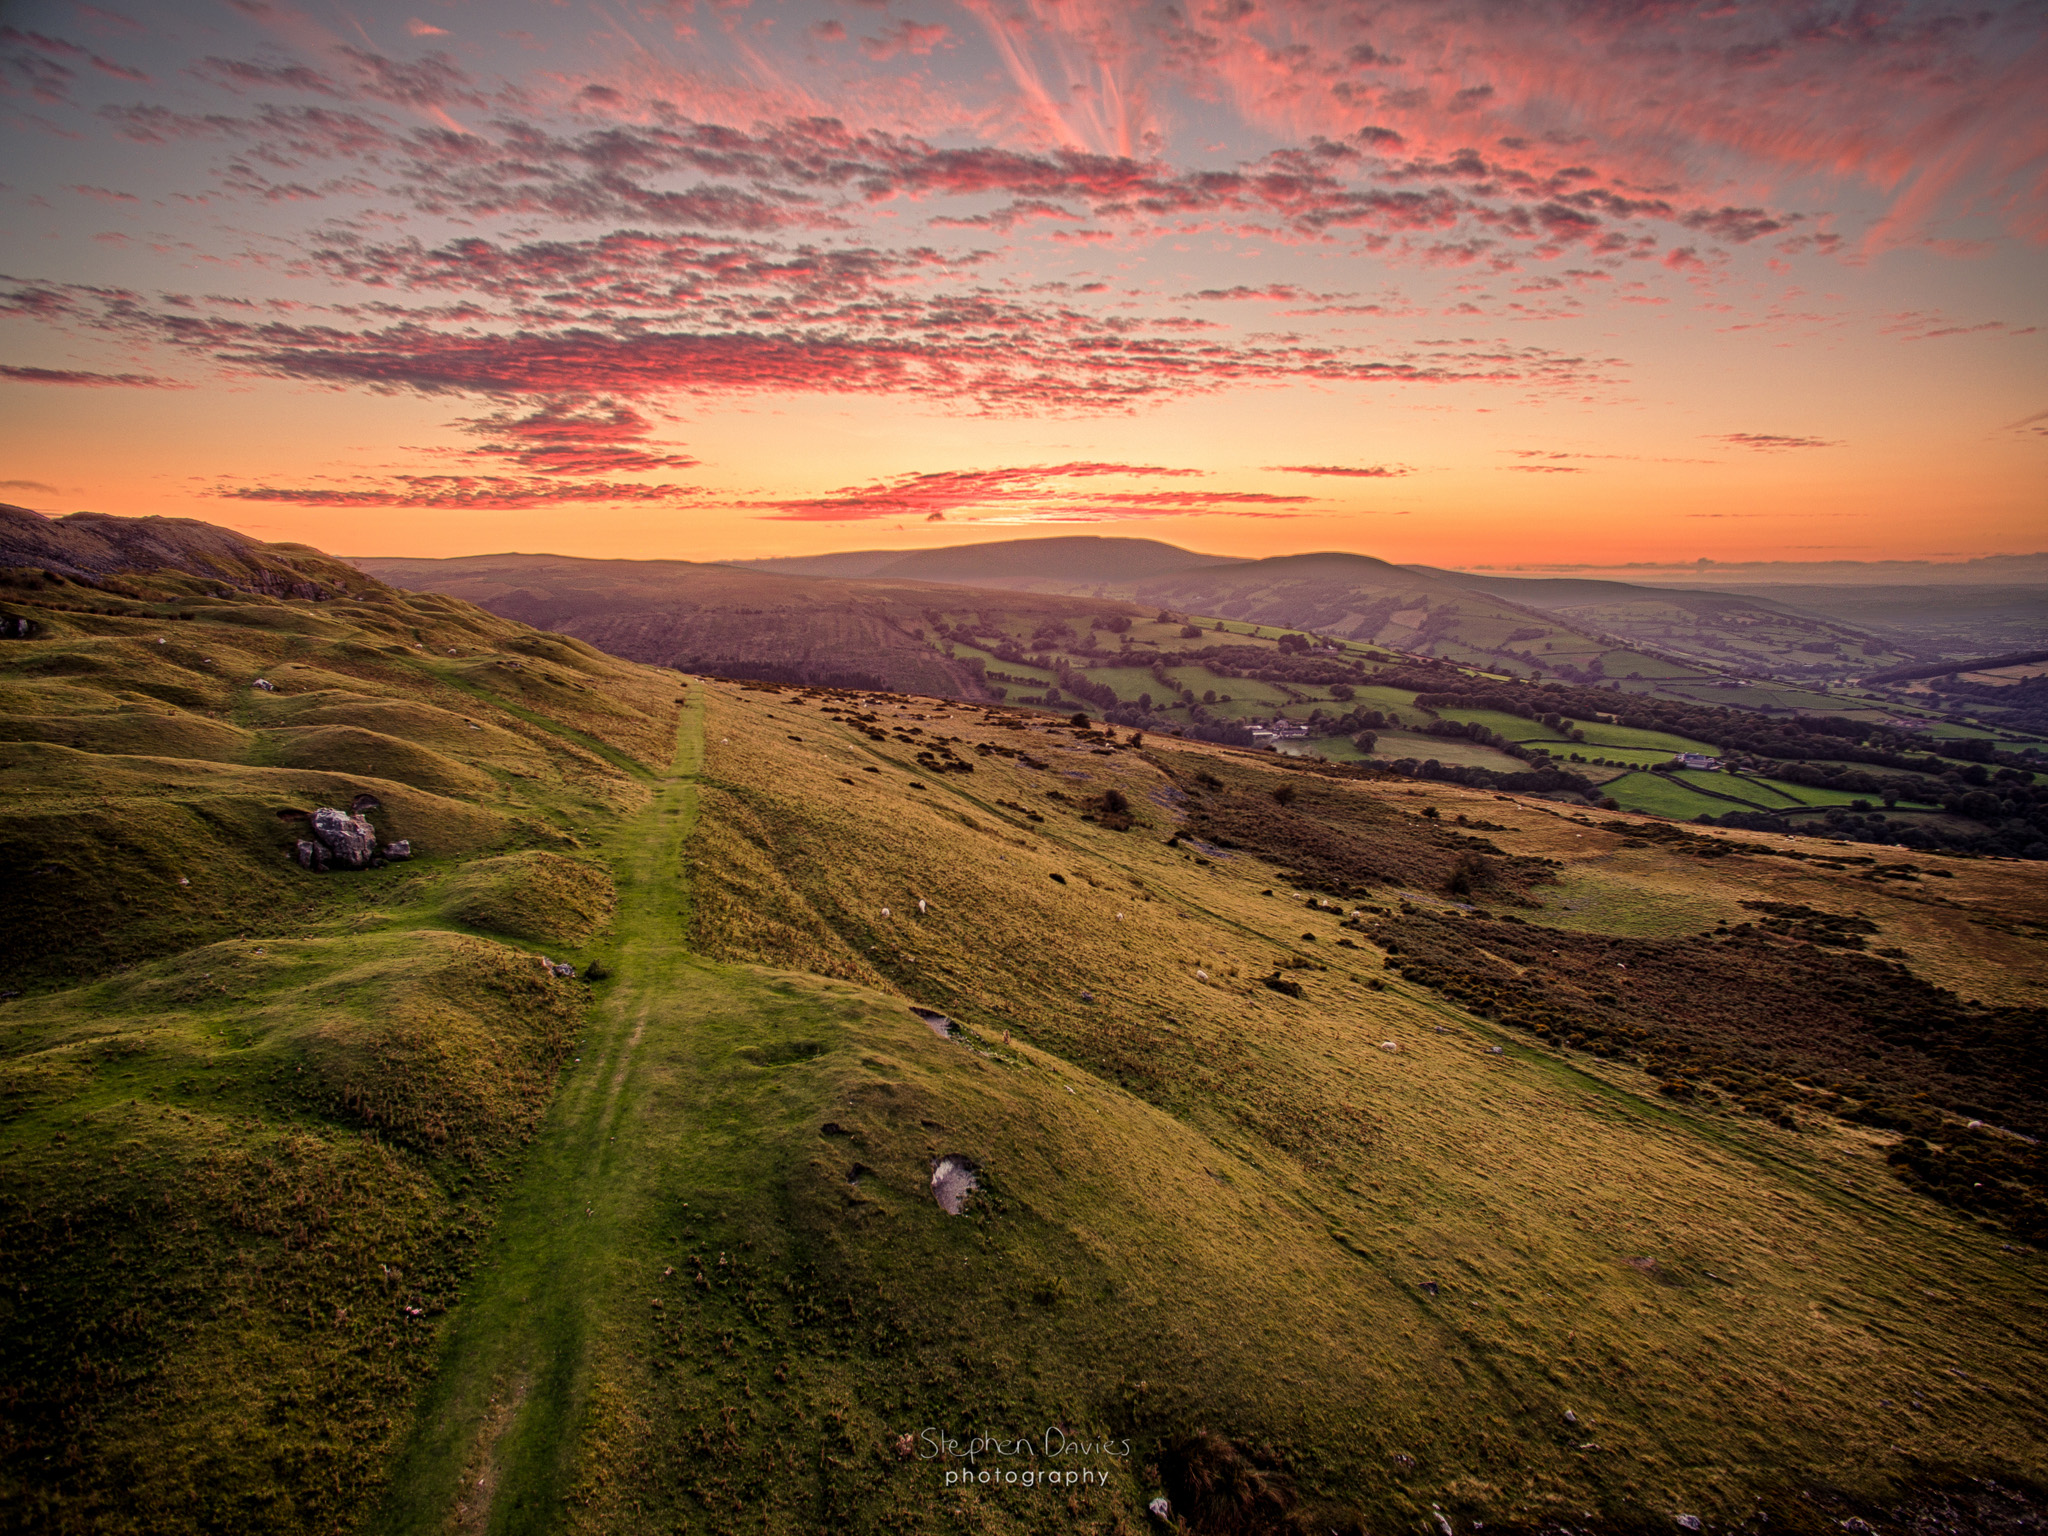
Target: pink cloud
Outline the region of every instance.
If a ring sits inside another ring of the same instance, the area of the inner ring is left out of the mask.
[[[1354,467],[1307,465],[1266,465],[1267,471],[1329,477],[1367,478],[1395,478],[1414,473],[1413,468],[1396,465],[1378,465]]]
[[[260,485],[217,486],[211,494],[225,499],[313,506],[358,507],[407,507],[443,510],[512,510],[588,503],[675,503],[697,495],[692,488],[624,482],[575,482],[502,476],[422,475],[401,474],[362,488],[289,488]]]
[[[111,374],[72,370],[60,370],[0,364],[0,378],[17,382],[76,387],[101,388],[109,387],[183,389],[193,386],[145,374]]]
[[[987,521],[1102,521],[1301,504],[1310,498],[1235,492],[1111,492],[1074,489],[1065,482],[1113,477],[1194,477],[1203,472],[1191,469],[1106,462],[1076,462],[992,470],[909,473],[865,485],[844,488],[825,496],[739,504],[759,509],[772,520],[818,522],[856,521],[890,517],[921,517],[929,521],[968,511]]]
[[[1761,433],[1739,432],[1715,435],[1712,440],[1761,451],[1779,451],[1791,449],[1807,449],[1840,446],[1838,441],[1805,436]]]
[[[941,24],[922,24],[904,17],[876,36],[862,37],[861,50],[871,61],[884,62],[903,54],[926,56],[950,36],[949,28]]]

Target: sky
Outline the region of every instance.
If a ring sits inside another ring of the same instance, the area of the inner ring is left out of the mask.
[[[2048,5],[1694,0],[677,0],[409,0],[396,5],[248,0],[0,3],[0,498],[43,511],[188,516],[351,555],[438,556],[519,549],[598,557],[725,559],[1096,531],[1244,557],[1332,549],[1466,568],[1614,568],[1703,561],[1967,560],[2048,546]]]

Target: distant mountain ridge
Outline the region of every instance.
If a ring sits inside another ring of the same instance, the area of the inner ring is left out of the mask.
[[[356,568],[401,588],[444,592],[534,627],[573,636],[627,659],[701,673],[835,686],[880,687],[952,697],[983,697],[979,674],[933,643],[934,612],[960,603],[973,586],[876,577],[858,579],[689,561],[590,560],[543,554],[502,554],[444,559],[357,558]],[[1045,620],[1089,622],[1092,617],[1127,617],[1135,611],[1126,603],[1004,591],[999,606]]]
[[[128,573],[171,571],[216,581],[233,589],[271,596],[314,599],[357,594],[368,586],[351,567],[306,545],[266,543],[236,531],[193,519],[156,517],[128,518],[81,511],[56,519],[23,507],[0,502],[0,567],[40,569],[63,577],[93,581]]]
[[[1236,563],[1232,557],[1204,555],[1155,540],[1084,535],[997,541],[914,551],[860,551],[805,557],[785,557],[725,563],[743,568],[786,574],[931,581],[991,585],[1047,580],[1069,582],[1126,582],[1209,565]]]

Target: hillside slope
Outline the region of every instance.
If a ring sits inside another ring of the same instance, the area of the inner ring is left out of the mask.
[[[927,631],[943,612],[973,608],[975,597],[948,587],[885,579],[854,581],[774,574],[680,561],[599,561],[540,555],[505,555],[436,560],[358,559],[359,569],[403,586],[449,593],[521,621],[576,636],[619,656],[693,672],[982,697],[978,674],[930,642]],[[1004,593],[998,600],[1005,614],[1023,623],[1086,622],[1094,614],[1129,614],[1129,605]]]
[[[1851,679],[1923,653],[1926,643],[1900,634],[1896,625],[1882,631],[1831,619],[1781,601],[1736,592],[1644,587],[1622,582],[1569,578],[1519,578],[1411,567],[1415,571],[1557,616],[1583,628],[1615,634],[1631,642],[1740,674],[1832,681]]]
[[[33,737],[0,745],[0,820],[100,915],[69,934],[17,886],[6,919],[40,938],[0,1006],[1,1530],[144,1532],[1143,1531],[1152,1498],[1194,1532],[1673,1530],[2023,1531],[2040,1523],[2043,1172],[2041,1052],[2048,903],[2033,867],[1991,858],[1927,866],[1815,839],[1710,831],[901,693],[676,679],[443,598],[382,589],[345,602],[207,596],[190,577],[121,575],[135,595],[17,573],[0,607],[32,632],[0,644],[0,686]],[[410,835],[412,859],[319,875],[288,862],[302,811],[365,797],[379,842]]]
[[[2041,1465],[2037,1261],[2002,1214],[1959,1215],[1884,1160],[1896,1136],[1842,1117],[1867,1104],[1836,1064],[1757,1049],[1687,1064],[1682,1097],[1658,1086],[1684,1042],[1641,1035],[1584,1051],[1559,1031],[1462,1008],[1418,959],[1425,922],[1452,922],[1492,951],[1565,951],[1590,973],[1541,979],[1568,1013],[1700,955],[1736,965],[1715,1001],[1739,1007],[1759,975],[1834,965],[1825,946],[1757,925],[1754,905],[1862,913],[1910,967],[1947,985],[1991,972],[2039,1040],[2040,940],[1984,924],[1995,912],[2043,918],[2041,892],[2009,866],[1970,867],[1934,893],[1842,868],[1829,845],[1666,837],[1655,822],[1574,820],[1539,802],[1305,774],[1257,758],[1054,727],[930,700],[707,686],[704,755],[690,855],[694,940],[715,962],[679,996],[708,1034],[648,1071],[628,1134],[658,1139],[665,1173],[629,1194],[632,1243],[593,1346],[592,1430],[561,1475],[579,1530],[653,1529],[696,1510],[771,1529],[1140,1529],[1144,1500],[1163,1493],[1194,1530],[1421,1529],[1440,1511],[1459,1528],[1661,1530],[1682,1512],[1719,1528],[1759,1517],[1795,1531],[1910,1520],[1974,1477],[2023,1480]],[[997,1424],[1135,1448],[1108,1488],[946,1487],[942,1439]],[[982,1189],[956,1218],[933,1202],[933,1171],[948,1157],[972,1162]],[[1312,895],[1336,876],[1370,887],[1374,931]],[[767,996],[713,1024],[707,989],[729,996],[753,975]],[[1937,1111],[1928,1146],[1974,1144]],[[1209,1478],[1236,1489],[1236,1513],[1199,1492]]]
[[[0,579],[0,854],[16,872],[0,896],[8,942],[0,978],[0,1415],[0,1530],[47,1532],[345,1529],[382,1471],[513,1170],[547,1107],[582,1020],[584,988],[541,967],[576,955],[606,921],[613,886],[595,837],[648,799],[649,764],[667,762],[677,720],[675,680],[442,597],[408,597],[315,552],[170,520],[67,519],[44,528],[9,526],[8,558],[36,560]],[[370,867],[340,867],[358,813]],[[293,855],[318,843],[329,868],[316,874]]]
[[[1004,540],[913,551],[873,551],[728,562],[736,566],[779,573],[944,582],[982,586],[1029,586],[1035,583],[1114,585],[1201,566],[1232,562],[1223,557],[1201,555],[1155,540],[1089,535],[1073,535]]]

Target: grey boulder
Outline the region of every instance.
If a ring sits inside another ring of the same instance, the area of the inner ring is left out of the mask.
[[[311,824],[315,839],[326,849],[330,862],[340,867],[355,870],[366,868],[379,851],[375,833],[366,817],[348,813],[332,807],[320,807],[312,812]]]

